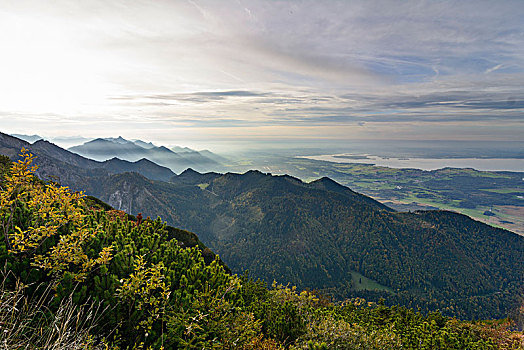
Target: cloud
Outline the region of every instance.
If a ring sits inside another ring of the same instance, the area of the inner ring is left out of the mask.
[[[0,56],[0,90],[6,115],[32,116],[12,118],[0,115],[0,121],[21,130],[30,118],[42,125],[50,122],[55,130],[63,119],[68,124],[77,123],[90,130],[105,132],[108,125],[125,128],[132,126],[153,127],[168,136],[179,128],[190,129],[216,128],[227,137],[227,128],[257,128],[269,132],[272,126],[298,132],[310,127],[339,136],[338,128],[371,129],[374,123],[393,132],[409,123],[426,126],[429,134],[446,129],[435,126],[465,123],[474,128],[481,124],[492,125],[494,138],[499,126],[511,124],[515,139],[523,132],[524,30],[521,17],[524,7],[523,1],[457,1],[435,2],[403,1],[320,1],[207,0],[138,2],[93,0],[89,2],[58,0],[51,5],[39,1],[21,0],[4,5],[0,11],[0,44],[4,47],[23,48],[33,56]],[[23,47],[15,35],[17,22],[26,25]],[[56,34],[61,40],[50,46],[56,50],[42,50],[42,38],[49,42]],[[81,101],[69,109],[56,107],[63,101]],[[61,63],[66,57],[77,58],[67,71]],[[21,84],[20,74],[26,78]]]

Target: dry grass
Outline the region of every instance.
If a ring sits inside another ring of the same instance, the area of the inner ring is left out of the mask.
[[[7,276],[5,274],[0,287],[0,349],[50,349],[57,350],[90,349],[101,349],[105,348],[102,343],[93,337],[90,332],[99,320],[103,312],[93,304],[75,305],[72,299],[72,295],[63,299],[57,309],[53,311],[48,308],[47,303],[53,290],[49,287],[44,288],[43,293],[38,293],[39,297],[31,300],[25,293],[28,288],[18,281],[14,288],[7,288]]]

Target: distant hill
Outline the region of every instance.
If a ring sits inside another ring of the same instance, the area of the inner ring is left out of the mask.
[[[13,134],[11,135],[25,141],[26,141],[30,143],[43,139],[44,138],[40,136],[35,134],[35,135],[14,134]]]
[[[143,147],[139,146],[132,142],[119,142],[114,139],[113,140],[98,138],[78,146],[70,147],[69,151],[79,154],[85,157],[100,161],[107,160],[116,157],[123,160],[134,161],[144,158],[147,152]]]
[[[95,160],[102,161],[116,157],[123,160],[134,161],[145,158],[155,163],[169,168],[173,171],[178,173],[190,167],[200,171],[204,171],[221,168],[220,162],[216,160],[220,158],[208,151],[211,157],[205,156],[196,151],[186,148],[179,148],[183,151],[175,152],[163,146],[158,147],[152,144],[140,140],[130,141],[118,136],[118,138],[99,138],[85,143],[81,145],[69,148],[70,151]]]
[[[216,154],[208,150],[202,150],[198,152],[200,153],[200,154],[217,162],[221,163],[225,163],[229,162],[229,159],[226,158]]]
[[[116,138],[103,138],[102,140],[110,141],[111,142],[121,144],[126,144],[133,143],[125,139],[120,136]]]
[[[177,153],[182,154],[187,157],[203,156],[208,158],[219,163],[228,163],[230,160],[226,158],[212,152],[208,150],[203,150],[197,151],[192,149],[188,147],[173,146],[171,149],[172,151]]]
[[[156,147],[153,143],[149,142],[145,142],[141,140],[133,140],[133,142],[137,145],[142,147],[146,149],[150,149]]]
[[[256,171],[239,174],[202,173],[189,169],[167,182],[150,180],[137,173],[110,174],[107,170],[80,168],[84,161],[73,157],[67,151],[54,159],[49,156],[52,146],[42,143],[39,160],[47,174],[63,176],[62,183],[76,189],[83,189],[118,209],[155,217],[160,216],[170,224],[197,233],[204,244],[219,254],[222,260],[235,272],[249,271],[251,276],[296,285],[300,288],[318,289],[337,298],[361,296],[374,301],[382,297],[388,302],[431,310],[440,309],[444,314],[465,318],[498,318],[506,316],[515,305],[524,285],[524,238],[508,231],[492,227],[453,212],[437,211],[399,213],[328,178],[306,183],[290,176],[274,176]],[[13,147],[27,143],[14,138]],[[0,136],[0,154],[4,143]]]
[[[174,146],[170,148],[172,149],[171,150],[177,153],[193,152],[195,150],[191,150],[193,149],[186,147]]]
[[[58,143],[62,145],[73,145],[88,141],[91,139],[79,136],[65,136],[47,137],[43,137],[39,135],[12,134],[10,135],[12,136],[28,142],[33,143],[39,140],[46,140],[54,143]]]

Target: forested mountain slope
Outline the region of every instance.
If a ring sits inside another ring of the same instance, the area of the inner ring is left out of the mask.
[[[0,288],[0,343],[7,349],[145,349],[336,349],[477,349],[520,349],[524,345],[521,332],[514,332],[509,327],[522,326],[522,319],[476,322],[465,322],[444,317],[438,312],[425,315],[402,307],[388,307],[356,298],[337,305],[308,292],[275,284],[270,289],[262,282],[228,273],[227,269],[192,233],[166,226],[159,220],[133,216],[112,208],[96,198],[84,196],[53,183],[47,183],[33,176],[32,157],[26,152],[20,163],[12,164],[8,157],[0,155],[0,262],[3,267]]]
[[[518,235],[477,222],[463,215],[445,211],[406,213],[393,212],[379,203],[324,178],[308,184],[288,176],[273,176],[253,171],[244,174],[198,174],[190,171],[172,179],[172,183],[153,182],[135,174],[121,174],[113,176],[101,186],[97,195],[113,205],[132,212],[156,213],[174,225],[196,232],[235,271],[249,270],[251,274],[270,282],[274,280],[289,282],[301,288],[319,289],[338,298],[357,295],[373,298],[383,297],[390,302],[432,309],[442,309],[445,313],[467,317],[502,317],[513,307],[524,283],[524,239]]]
[[[95,170],[86,170],[74,165],[44,157],[36,162],[41,162],[49,175],[60,175],[62,183],[100,198],[118,209],[153,217],[160,216],[170,224],[199,234],[200,239],[223,259],[234,272],[249,270],[251,275],[269,281],[288,282],[301,288],[317,289],[341,299],[351,296],[364,296],[371,300],[383,297],[388,302],[429,309],[441,309],[446,314],[467,318],[490,318],[503,317],[515,307],[524,283],[524,239],[512,233],[477,222],[463,215],[442,211],[432,212],[398,213],[327,178],[308,183],[289,176],[273,176],[255,171],[239,174],[200,173],[190,170],[171,178],[171,182],[152,181],[136,173],[109,174]]]
[[[377,202],[356,193],[325,178],[306,184],[290,177],[277,177],[255,172],[249,172],[243,175],[226,174],[211,181],[204,191],[214,205],[210,229],[199,227],[202,239],[221,255],[233,270],[247,269],[257,276],[261,276],[268,280],[289,281],[302,287],[330,289],[338,298],[354,294],[360,280],[350,277],[352,272],[357,272],[391,289],[383,295],[392,300],[414,306],[423,304],[431,308],[438,308],[465,316],[475,314],[479,309],[490,310],[487,314],[502,312],[512,304],[510,295],[518,295],[524,283],[524,239],[510,232],[491,227],[459,214],[441,211],[435,212],[397,213],[388,210]],[[180,218],[188,218],[192,214],[180,213]],[[191,229],[183,219],[179,223]]]

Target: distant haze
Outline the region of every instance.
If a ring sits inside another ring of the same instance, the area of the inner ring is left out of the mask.
[[[275,143],[330,147],[351,140],[431,140],[520,141],[524,132],[524,50],[523,1],[313,1],[190,0],[186,1],[58,0],[53,2],[19,0],[0,3],[0,123],[2,132],[62,138],[62,142],[120,135],[127,139],[139,139],[161,144],[216,149],[269,147]]]

